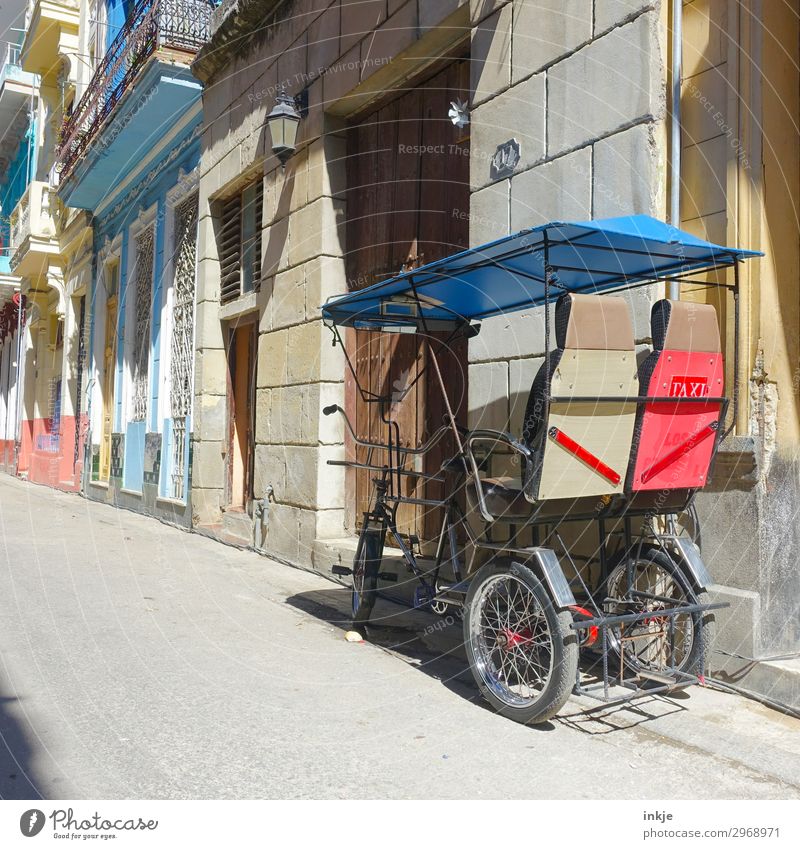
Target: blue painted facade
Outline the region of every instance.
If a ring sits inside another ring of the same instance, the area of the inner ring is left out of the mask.
[[[9,165],[7,170],[0,175],[0,245],[0,274],[10,274],[9,255],[9,245],[10,235],[9,216],[19,201],[35,174],[36,162],[35,130],[36,125],[34,119],[20,140],[16,155]]]
[[[174,446],[175,429],[169,397],[163,397],[169,384],[171,322],[168,315],[174,267],[176,205],[193,196],[193,178],[200,160],[201,84],[186,67],[168,61],[156,49],[60,186],[59,195],[66,205],[93,212],[93,254],[89,361],[92,366],[95,388],[89,399],[90,438],[87,442],[84,488],[90,497],[166,517],[184,524],[190,523],[188,458],[191,420],[188,416],[181,446]],[[133,413],[134,380],[137,327],[137,234],[152,227],[153,247],[147,368],[146,412]],[[112,407],[103,396],[110,382],[105,372],[107,301],[105,286],[110,262],[118,268]],[[109,0],[105,9],[110,39],[128,37],[122,28],[132,5],[118,0]],[[104,480],[101,456],[109,437],[105,410],[113,410],[110,472]],[[177,453],[184,457],[182,490],[173,473]]]
[[[121,236],[120,251],[119,301],[115,387],[114,433],[124,433],[124,460],[122,468],[122,488],[130,492],[142,492],[144,481],[144,461],[146,434],[162,434],[162,441],[158,497],[165,498],[169,496],[168,482],[166,478],[170,453],[171,420],[159,416],[163,312],[164,288],[170,281],[165,279],[169,257],[165,247],[168,224],[167,194],[177,183],[181,173],[189,173],[199,164],[200,142],[195,132],[200,123],[198,118],[176,145],[166,150],[141,182],[123,197],[106,216],[95,219],[94,242],[95,259],[102,254],[104,244]],[[140,210],[149,210],[155,206],[155,238],[148,380],[148,409],[145,421],[130,422],[126,413],[128,356],[135,327],[127,310],[128,297],[133,298],[134,275],[129,267],[132,236]],[[96,266],[93,279],[95,288],[100,281]]]

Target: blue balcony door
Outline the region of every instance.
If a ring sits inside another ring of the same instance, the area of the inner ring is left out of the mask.
[[[107,23],[106,32],[106,50],[108,49],[124,25],[130,11],[133,5],[129,0],[106,0],[106,19]]]

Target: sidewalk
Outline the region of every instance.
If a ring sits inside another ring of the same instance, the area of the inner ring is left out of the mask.
[[[121,510],[0,475],[0,730],[6,749],[0,749],[0,797],[90,798],[441,797],[542,798],[800,798],[800,723],[738,697],[700,688],[673,699],[654,698],[629,709],[584,713],[588,704],[572,699],[555,722],[541,728],[525,728],[496,716],[481,704],[458,648],[458,631],[434,631],[435,618],[384,604],[380,610],[392,620],[377,632],[377,644],[347,644],[341,636],[350,593],[327,580]]]

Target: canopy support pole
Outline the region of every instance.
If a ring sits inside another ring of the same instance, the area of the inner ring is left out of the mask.
[[[437,355],[432,344],[429,330],[417,289],[416,283],[412,279],[410,283],[412,292],[418,307],[420,319],[425,333],[425,341],[429,357],[432,361],[444,402],[448,418],[455,440],[459,455],[463,456],[464,448],[451,406],[449,397],[440,368]]]
[[[740,360],[740,295],[739,262],[734,262],[734,282],[733,291],[734,313],[734,358],[733,379],[734,383],[733,388],[733,415],[731,427],[734,430],[739,424],[738,418],[739,410],[740,378],[739,372]]]
[[[672,19],[671,122],[670,167],[670,222],[677,230],[680,225],[681,139],[681,87],[682,65],[682,0],[672,0]],[[680,283],[676,280],[670,280],[668,286],[668,297],[672,300],[680,300]]]
[[[549,297],[552,271],[550,266],[549,255],[549,240],[547,231],[545,230],[543,240],[544,262],[544,301],[545,347],[544,351],[545,403],[544,420],[547,421],[549,416],[550,394],[550,323]]]

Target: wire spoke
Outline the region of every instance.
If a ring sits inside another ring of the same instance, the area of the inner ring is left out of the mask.
[[[487,581],[480,590],[481,596],[477,602],[478,620],[475,628],[476,638],[476,663],[482,676],[495,695],[511,706],[523,706],[539,698],[546,687],[551,674],[554,654],[553,637],[541,604],[529,585],[514,574],[502,574]]]

